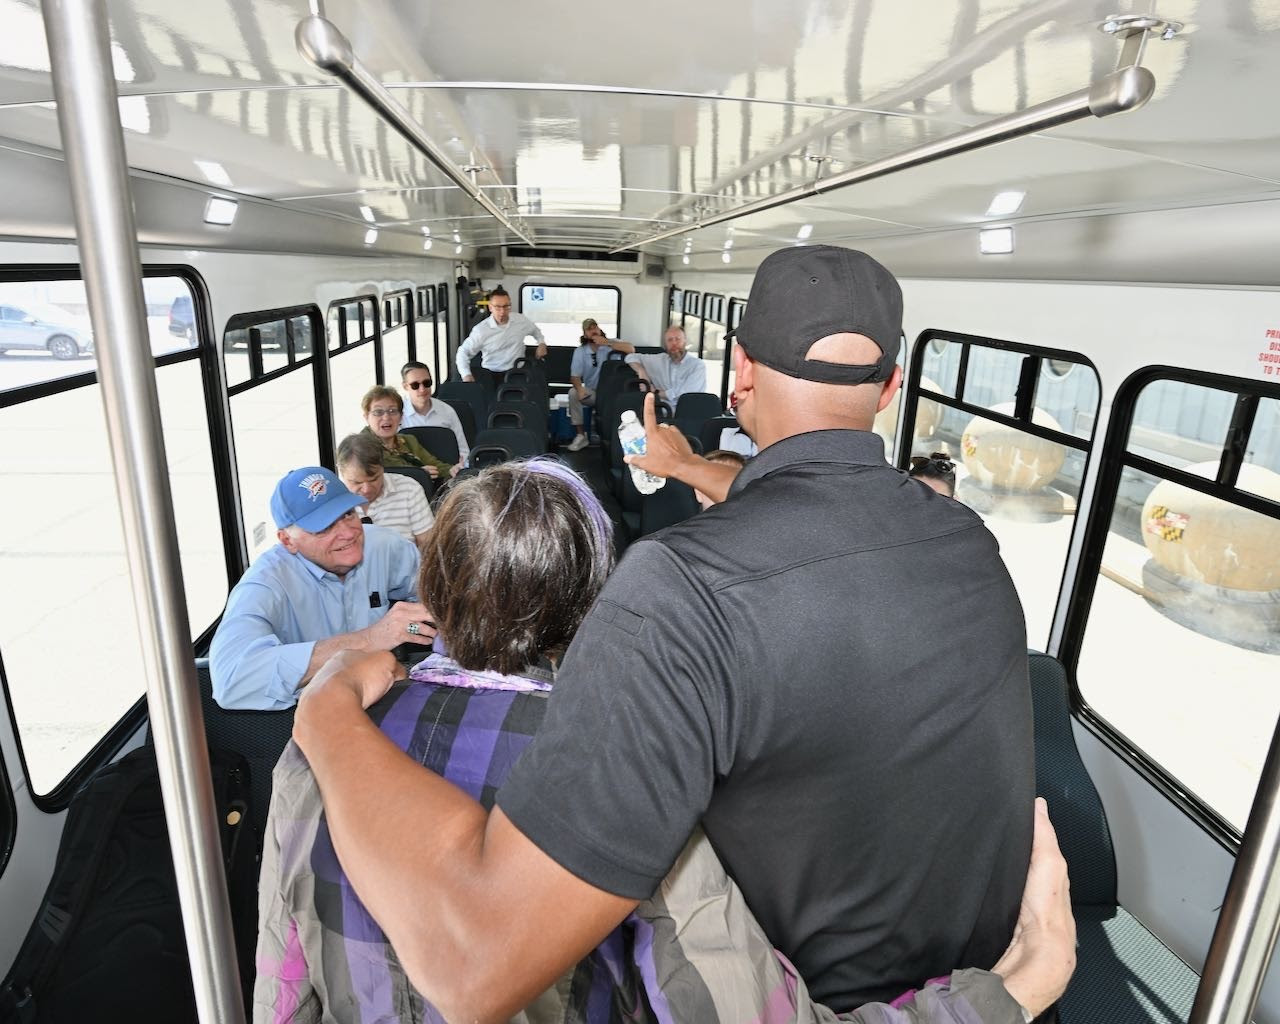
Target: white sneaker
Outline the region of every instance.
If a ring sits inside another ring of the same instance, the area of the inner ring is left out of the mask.
[[[567,446],[567,451],[576,452],[581,450],[588,446],[588,439],[584,432],[575,435],[574,439]]]

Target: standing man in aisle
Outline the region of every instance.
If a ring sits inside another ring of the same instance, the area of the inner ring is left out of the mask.
[[[705,364],[700,357],[688,354],[688,346],[685,333],[681,327],[673,325],[666,330],[663,339],[664,353],[633,353],[625,359],[634,369],[638,376],[650,383],[659,398],[664,399],[674,411],[681,395],[692,392],[705,392],[707,387]]]
[[[501,384],[506,372],[524,355],[525,337],[535,337],[538,343],[536,358],[543,359],[548,352],[542,333],[534,322],[522,314],[512,312],[512,299],[500,284],[489,295],[490,315],[475,326],[457,352],[456,364],[463,381],[475,381],[470,365],[472,358],[478,354],[482,355],[482,368],[490,377],[494,390]]]
[[[626,354],[634,353],[635,349],[632,344],[616,339],[608,339],[593,317],[583,321],[582,345],[573,353],[570,371],[571,388],[568,400],[568,414],[577,434],[567,449],[571,451],[578,451],[587,446],[588,441],[584,425],[584,407],[595,405],[595,394],[603,361],[609,357],[609,351],[601,352],[601,348]]]

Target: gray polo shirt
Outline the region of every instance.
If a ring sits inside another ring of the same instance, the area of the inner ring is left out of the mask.
[[[564,660],[543,728],[498,795],[498,803],[519,829],[558,863],[599,888],[636,899],[650,895],[699,821],[773,943],[796,965],[817,999],[839,1010],[890,997],[957,966],[994,964],[1011,937],[1029,857],[1034,789],[1031,713],[1022,611],[994,539],[972,511],[917,484],[885,463],[881,440],[865,431],[823,431],[791,437],[762,451],[740,474],[726,502],[632,546],[580,629]]]

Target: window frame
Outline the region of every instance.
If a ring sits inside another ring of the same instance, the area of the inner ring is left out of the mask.
[[[737,297],[729,297],[725,309],[724,325],[726,329],[726,336],[724,340],[724,360],[721,373],[720,398],[722,407],[726,407],[729,399],[728,389],[729,385],[729,378],[732,366],[732,353],[737,339],[728,335],[740,325],[742,313],[747,305],[747,300]]]
[[[702,298],[699,319],[698,357],[703,359],[705,348],[705,329],[708,321],[720,326],[726,326],[725,310],[726,306],[725,295],[717,293],[704,293]]]
[[[535,287],[601,291],[606,290],[614,292],[616,297],[616,312],[617,334],[621,337],[623,302],[622,290],[618,285],[546,282],[534,280],[522,282],[519,286],[517,300],[518,304],[517,311],[524,314],[524,297],[525,289]]]
[[[243,571],[243,557],[239,549],[238,503],[221,344],[215,346],[210,297],[203,276],[189,264],[146,264],[141,267],[142,279],[175,277],[184,281],[191,295],[197,342],[195,348],[152,356],[153,370],[198,359],[200,365],[203,395],[210,440],[229,591]],[[66,809],[72,797],[101,766],[116,757],[145,721],[147,705],[145,693],[93,744],[77,764],[48,793],[39,794],[31,784],[21,730],[15,716],[2,654],[0,649],[0,679],[22,774],[33,803],[41,812],[54,813]],[[0,392],[0,410],[98,384],[97,368]],[[0,282],[83,280],[80,264],[58,263],[0,267]],[[207,649],[217,626],[217,619],[193,640],[193,658]],[[10,835],[0,857],[1,872],[14,840]],[[0,774],[8,775],[0,757]],[[9,801],[13,794],[6,783]]]
[[[1259,399],[1280,400],[1280,384],[1160,364],[1135,370],[1118,388],[1111,403],[1111,416],[1101,454],[1101,462],[1074,576],[1070,579],[1071,595],[1058,654],[1068,672],[1072,714],[1127,764],[1232,854],[1239,852],[1241,833],[1092,708],[1080,691],[1076,675],[1113,514],[1126,468],[1173,482],[1213,498],[1280,521],[1280,504],[1235,486],[1253,424],[1253,414],[1241,406],[1240,397],[1252,396],[1254,413]],[[1217,479],[1207,479],[1127,450],[1139,399],[1146,387],[1162,379],[1236,393],[1237,405],[1221,449]]]

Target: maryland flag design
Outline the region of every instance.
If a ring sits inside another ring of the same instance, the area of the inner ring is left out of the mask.
[[[1151,508],[1150,514],[1144,525],[1145,532],[1157,536],[1166,541],[1175,542],[1181,541],[1190,519],[1189,515],[1172,512],[1167,506],[1156,505]]]

